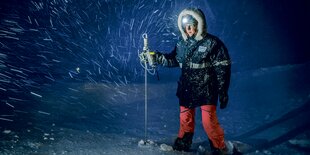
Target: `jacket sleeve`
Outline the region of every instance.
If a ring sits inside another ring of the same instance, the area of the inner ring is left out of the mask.
[[[216,74],[218,87],[218,93],[221,94],[228,94],[228,89],[230,84],[231,70],[231,62],[230,57],[228,53],[228,51],[224,44],[220,41],[218,41],[214,53],[215,51],[215,56],[213,60],[212,65],[214,68]]]
[[[176,46],[173,51],[170,53],[164,54],[160,52],[156,52],[156,59],[158,64],[160,64],[165,67],[178,67],[179,65],[178,61],[176,59],[176,54],[177,56],[176,50]]]

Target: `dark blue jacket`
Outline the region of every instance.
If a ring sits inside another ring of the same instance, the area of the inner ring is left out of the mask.
[[[222,94],[228,94],[228,90],[230,82],[231,70],[231,63],[227,48],[220,39],[210,34],[205,34],[201,40],[197,40],[193,38],[187,38],[185,41],[184,39],[179,41],[172,52],[168,54],[157,53],[157,57],[158,63],[164,66],[169,67],[180,67],[182,71],[180,78],[178,82],[178,87],[176,95],[178,96],[180,105],[186,107],[193,108],[198,106],[211,104],[213,105],[217,105],[218,96]]]

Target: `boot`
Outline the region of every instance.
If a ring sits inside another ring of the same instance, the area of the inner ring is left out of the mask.
[[[210,146],[212,155],[227,155],[228,153],[227,147],[225,146],[226,147],[222,149],[216,148],[215,148],[211,140],[209,139]]]
[[[183,151],[187,151],[185,152],[189,151],[191,146],[193,137],[193,133],[185,133],[183,137],[183,138],[176,137],[178,138],[176,139],[174,144],[173,147],[174,150]]]
[[[234,146],[232,142],[228,141],[225,141],[225,148],[221,149],[215,148],[213,145],[213,144],[210,139],[209,139],[212,155],[242,155],[242,153]]]

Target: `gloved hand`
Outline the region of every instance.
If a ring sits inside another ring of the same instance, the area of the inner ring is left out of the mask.
[[[150,56],[149,58],[146,52],[141,52],[139,55],[140,61],[143,62],[145,61],[150,64],[150,60],[153,64],[156,64],[157,60],[156,61],[157,55],[156,57],[156,52],[150,51],[148,51]]]
[[[219,96],[220,105],[220,109],[225,109],[228,103],[228,98],[229,98],[227,93],[220,93]]]
[[[145,52],[140,52],[139,57],[140,61],[142,62],[147,61],[147,57]]]

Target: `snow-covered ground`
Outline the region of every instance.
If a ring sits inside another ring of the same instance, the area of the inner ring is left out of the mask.
[[[163,143],[172,144],[177,134],[178,128],[178,101],[175,95],[176,81],[166,81],[164,76],[161,81],[156,81],[155,77],[150,77],[149,90],[147,138],[155,142],[157,146],[149,147],[138,147],[138,142],[144,138],[144,83],[131,83],[120,85],[100,83],[73,83],[67,82],[55,84],[40,92],[41,98],[37,99],[32,110],[25,114],[17,114],[25,117],[13,122],[7,122],[6,126],[1,126],[0,154],[7,154],[179,154],[180,152],[171,151],[167,152],[161,150],[159,145]],[[310,91],[309,82],[310,77],[304,72],[309,72],[309,63],[307,64],[281,66],[250,71],[233,73],[230,91],[230,99],[229,106],[224,110],[218,110],[218,117],[225,131],[227,140],[231,140],[235,137],[255,128],[277,119],[294,109],[298,108],[309,100]],[[249,154],[309,154],[309,129],[305,129],[297,136],[265,150],[255,150]],[[200,113],[197,109],[196,130],[193,142],[193,149],[198,149],[200,145],[209,151],[207,137],[202,129]],[[198,152],[185,153],[181,154],[194,154]]]

